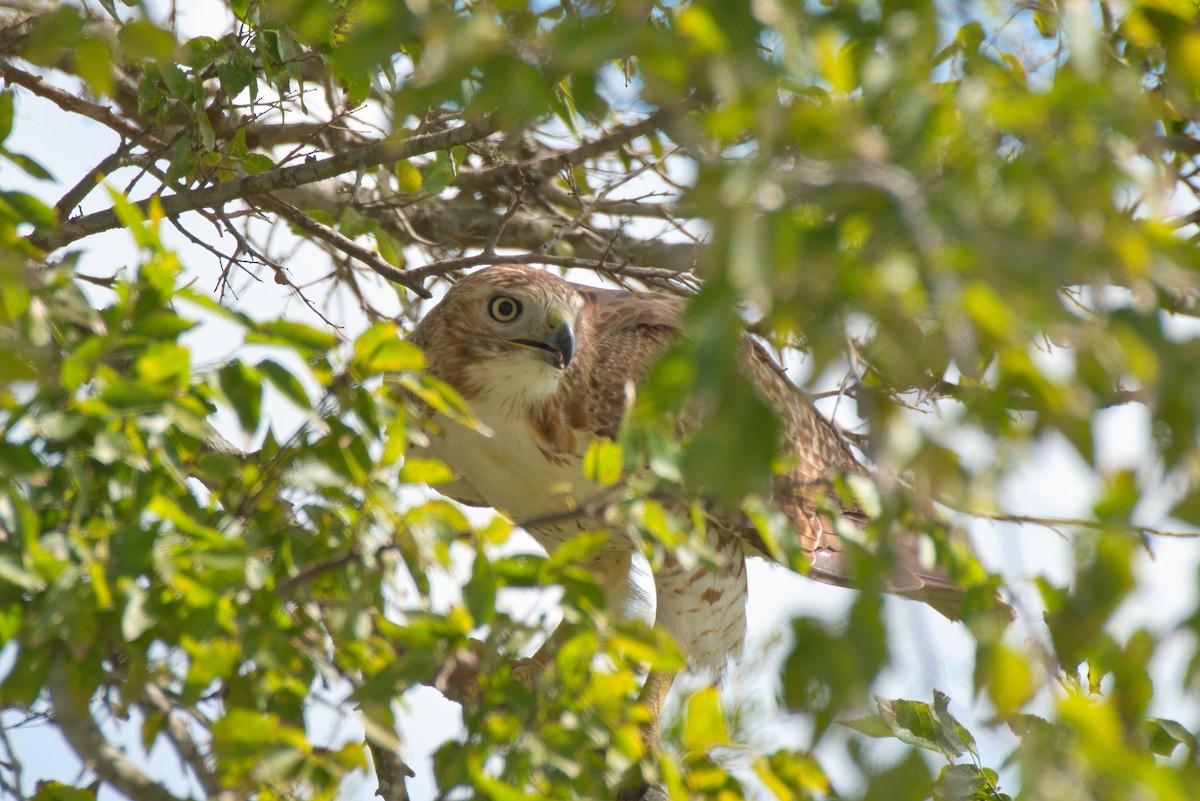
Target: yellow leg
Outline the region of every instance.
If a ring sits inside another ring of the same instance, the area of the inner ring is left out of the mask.
[[[658,752],[661,726],[661,715],[666,698],[676,676],[675,672],[652,671],[648,674],[639,696],[638,702],[644,706],[649,714],[650,721],[641,725],[641,735],[649,753],[654,754]]]

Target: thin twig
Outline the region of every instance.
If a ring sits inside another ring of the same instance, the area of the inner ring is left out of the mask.
[[[998,522],[1006,522],[1021,525],[1034,525],[1050,529],[1060,533],[1060,529],[1075,528],[1083,528],[1093,530],[1103,529],[1115,525],[1104,521],[1079,518],[1063,518],[1051,516],[1045,516],[1014,514],[957,508],[950,506],[953,510],[972,517]],[[1116,525],[1130,530],[1144,537],[1149,536],[1189,539],[1200,538],[1200,531],[1179,531],[1125,523]]]
[[[484,254],[494,254],[498,242],[508,224],[520,208],[523,202],[526,188],[523,183],[517,187],[507,208],[499,220],[488,239],[483,250]]]
[[[248,198],[248,202],[262,209],[276,213],[298,227],[364,264],[377,274],[390,281],[401,284],[423,298],[430,298],[431,294],[423,287],[419,278],[412,277],[410,273],[399,269],[384,261],[380,255],[359,244],[337,231],[325,225],[291,204],[269,195],[262,195],[256,197]]]
[[[591,200],[585,200],[577,195],[580,203],[579,213],[558,228],[553,234],[535,250],[541,253],[547,253],[567,234],[579,228],[596,209],[598,204],[603,203],[611,192],[652,168],[653,162],[644,162],[640,167],[623,174],[617,179],[611,182]]]
[[[104,176],[126,163],[129,152],[135,144],[134,140],[124,139],[116,152],[105,157],[90,170],[54,204],[60,219],[68,219],[72,211],[93,191]]]

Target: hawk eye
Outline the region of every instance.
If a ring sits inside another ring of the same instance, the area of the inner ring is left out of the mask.
[[[493,298],[489,301],[488,310],[490,315],[496,320],[500,322],[510,322],[520,315],[522,308],[521,302],[513,298],[505,296],[498,296]]]

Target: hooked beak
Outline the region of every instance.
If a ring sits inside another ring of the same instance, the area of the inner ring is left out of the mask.
[[[539,339],[510,339],[509,342],[515,345],[539,351],[542,358],[549,364],[558,369],[565,369],[572,360],[575,344],[573,332],[569,324],[565,321],[560,323],[544,337]]]

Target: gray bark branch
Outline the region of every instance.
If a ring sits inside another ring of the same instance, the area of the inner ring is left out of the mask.
[[[161,199],[162,212],[169,217],[204,208],[215,208],[235,200],[321,181],[346,173],[453,147],[483,138],[495,130],[494,121],[485,117],[446,131],[377,142],[322,159],[288,167],[279,167],[246,177],[181,194],[170,195]],[[108,209],[62,223],[55,230],[35,232],[27,238],[32,244],[44,251],[51,252],[88,236],[121,227],[115,209]],[[145,212],[149,206],[148,199],[136,203]]]
[[[99,778],[129,798],[138,801],[180,801],[161,784],[152,780],[105,738],[91,714],[86,701],[79,705],[71,696],[67,671],[61,655],[49,668],[46,686],[53,709],[53,716],[67,742],[89,765]]]

